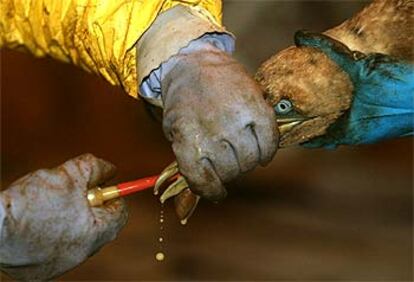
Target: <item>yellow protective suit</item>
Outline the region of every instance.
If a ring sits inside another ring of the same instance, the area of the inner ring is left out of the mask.
[[[29,51],[38,57],[50,56],[61,61],[72,63],[90,72],[100,74],[113,85],[121,85],[130,96],[137,97],[136,57],[136,49],[134,45],[155,20],[158,14],[180,4],[196,9],[198,13],[216,25],[221,26],[221,0],[0,0],[0,47],[5,47]]]

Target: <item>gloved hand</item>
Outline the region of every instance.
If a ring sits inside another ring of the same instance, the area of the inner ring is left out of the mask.
[[[85,154],[68,161],[62,165],[53,169],[43,169],[27,175],[16,181],[0,195],[0,240],[0,255],[1,269],[16,279],[23,280],[46,280],[51,279],[78,265],[96,252],[105,244],[114,239],[127,220],[127,212],[126,207],[122,199],[111,202],[102,207],[91,209],[86,198],[86,191],[90,188],[95,187],[113,176],[115,169],[113,165],[90,154]]]
[[[321,147],[334,148],[338,145],[343,144],[351,145],[375,143],[387,139],[413,135],[414,119],[414,65],[382,54],[370,54],[366,55],[359,52],[352,52],[343,44],[325,35],[305,32],[297,32],[295,36],[295,43],[299,46],[306,46],[318,48],[341,67],[350,77],[354,87],[353,100],[350,110],[340,118],[330,127],[325,135],[303,144],[307,147]]]
[[[259,164],[264,165],[271,160],[276,151],[278,143],[278,132],[274,114],[272,108],[265,103],[261,90],[254,80],[249,76],[243,67],[228,55],[218,49],[195,51],[188,54],[180,54],[175,57],[175,65],[167,74],[163,74],[163,78],[161,84],[164,107],[163,128],[167,137],[173,144],[173,148],[181,172],[185,177],[193,192],[211,200],[220,200],[227,194],[223,184],[233,179],[240,174],[249,171]]]

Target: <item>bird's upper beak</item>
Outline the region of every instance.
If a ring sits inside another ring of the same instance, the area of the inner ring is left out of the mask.
[[[288,133],[295,127],[303,122],[307,120],[307,119],[302,116],[298,115],[292,115],[288,117],[284,117],[279,115],[280,116],[276,116],[277,123],[278,125],[280,135],[283,136]]]

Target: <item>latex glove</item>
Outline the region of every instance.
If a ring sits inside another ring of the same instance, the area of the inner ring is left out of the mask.
[[[181,172],[185,177],[192,191],[210,200],[219,200],[225,197],[226,191],[223,184],[252,169],[259,164],[264,165],[271,160],[276,151],[278,143],[278,133],[274,113],[271,107],[267,105],[262,95],[262,91],[241,65],[225,53],[217,49],[211,49],[176,55],[174,67],[164,76],[161,83],[164,108],[163,127],[167,137],[173,144],[173,148]]]
[[[86,198],[86,191],[90,188],[95,187],[113,176],[115,168],[113,165],[90,154],[85,154],[68,161],[62,165],[53,169],[43,169],[27,175],[16,181],[0,195],[0,218],[1,228],[0,253],[1,269],[16,279],[23,280],[49,280],[78,265],[96,252],[105,244],[114,239],[127,220],[127,212],[126,207],[122,199],[111,202],[101,208],[91,208]]]
[[[339,42],[325,35],[312,33],[298,32],[295,36],[295,43],[299,46],[306,46],[318,48],[339,65],[350,76],[354,87],[353,100],[350,110],[328,129],[327,135],[315,138],[303,145],[307,147],[322,147],[333,148],[340,144],[354,145],[375,143],[387,139],[413,135],[414,119],[414,65],[382,54],[371,54],[365,55],[359,52],[353,52]]]

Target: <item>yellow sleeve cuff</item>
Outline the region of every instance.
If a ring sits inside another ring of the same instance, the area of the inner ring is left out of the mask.
[[[0,3],[0,47],[5,47],[28,51],[38,57],[50,56],[61,61],[72,63],[86,70],[100,75],[113,85],[121,85],[130,96],[137,97],[137,88],[136,51],[135,44],[152,24],[159,14],[180,4],[190,7],[200,16],[217,26],[221,26],[221,0],[136,0],[122,1],[88,0],[3,0]]]

